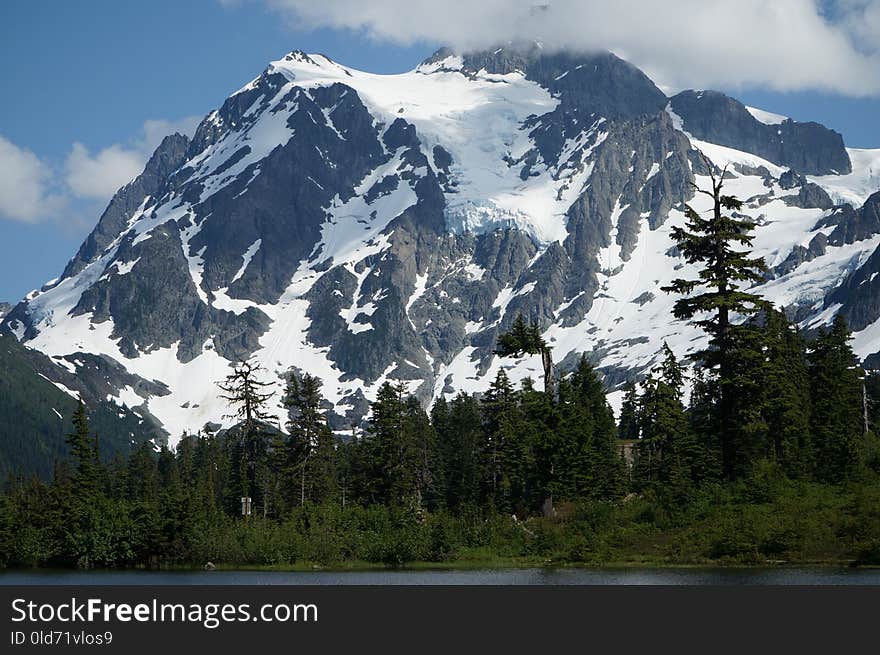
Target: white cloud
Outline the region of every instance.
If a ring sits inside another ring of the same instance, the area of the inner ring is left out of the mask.
[[[547,47],[589,50],[610,49],[644,69],[659,82],[674,87],[763,87],[779,91],[814,89],[855,96],[880,95],[880,0],[837,0],[833,2],[813,0],[671,0],[652,2],[641,0],[549,0],[540,4],[534,0],[445,0],[442,4],[432,0],[336,0],[327,3],[310,0],[264,0],[268,5],[285,14],[297,29],[331,28],[356,30],[378,40],[404,44],[423,42],[448,44],[460,49],[486,47],[517,39],[537,39]]]
[[[52,170],[32,152],[16,145],[0,134],[0,218],[29,222],[34,222],[47,218],[63,204],[61,198],[51,192]]]
[[[72,192],[77,196],[89,198],[109,198],[115,191],[138,175],[143,168],[144,160],[140,151],[130,150],[116,144],[104,149],[93,155],[89,151],[82,143],[74,143],[65,163],[66,174],[65,181]]]
[[[145,120],[141,135],[128,146],[114,144],[92,155],[82,143],[74,143],[65,163],[66,174],[65,181],[69,188],[76,196],[95,199],[108,200],[121,187],[140,174],[149,157],[165,136],[175,132],[191,135],[198,122],[198,117],[187,117],[178,121],[154,120]]]
[[[93,153],[83,143],[75,142],[62,165],[56,165],[17,145],[0,135],[0,218],[28,222],[64,218],[64,224],[75,222],[79,224],[87,207],[90,211],[91,221],[117,190],[139,175],[150,156],[166,135],[177,132],[191,136],[200,118],[193,116],[174,121],[160,120],[146,120],[138,135],[126,144],[114,144]]]
[[[144,162],[159,145],[165,136],[175,133],[179,133],[191,137],[194,133],[201,119],[201,116],[189,116],[175,121],[151,119],[145,121],[142,130],[143,134],[135,143],[136,147],[146,156]]]
[[[880,1],[874,0],[832,0],[830,7],[830,14],[839,16],[839,20],[853,36],[856,47],[865,52],[877,54],[880,49]]]

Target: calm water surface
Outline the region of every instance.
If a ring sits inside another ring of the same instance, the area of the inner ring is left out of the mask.
[[[731,569],[656,569],[530,569],[443,571],[362,571],[329,572],[235,571],[190,572],[146,571],[0,571],[0,585],[300,585],[880,585],[880,569],[790,568],[761,569],[751,568]]]

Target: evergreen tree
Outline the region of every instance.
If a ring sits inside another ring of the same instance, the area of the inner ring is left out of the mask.
[[[730,327],[728,385],[718,384],[721,390],[727,389],[726,404],[723,415],[719,417],[722,435],[728,446],[725,471],[728,477],[737,478],[749,475],[755,462],[769,456],[770,442],[767,420],[767,385],[768,364],[765,331],[755,323],[748,323]]]
[[[135,538],[137,549],[141,554],[142,559],[146,561],[156,558],[161,551],[162,543],[162,531],[160,509],[160,485],[158,465],[154,449],[150,442],[144,440],[131,454],[128,465],[128,498],[130,502],[132,519],[137,527]]]
[[[700,455],[698,446],[690,431],[682,399],[684,373],[674,354],[665,343],[663,349],[664,358],[661,364],[653,370],[645,383],[639,409],[641,438],[637,450],[637,460],[634,473],[639,485],[645,487],[659,483],[671,489],[675,495],[682,496],[688,492],[695,478],[694,469]]]
[[[414,452],[414,460],[416,484],[416,501],[419,506],[426,505],[429,509],[439,506],[445,491],[441,471],[443,466],[438,466],[442,456],[437,445],[436,434],[429,418],[418,399],[410,395],[405,401],[403,426],[405,434],[411,435]]]
[[[503,368],[498,372],[489,389],[481,400],[481,408],[484,433],[484,460],[482,490],[482,495],[491,506],[506,510],[512,508],[510,471],[506,464],[507,454],[516,439],[518,412],[516,393]]]
[[[448,496],[448,474],[447,467],[450,459],[449,448],[447,443],[450,430],[449,405],[444,396],[441,395],[434,403],[431,409],[429,417],[433,432],[434,448],[434,455],[432,465],[433,488],[434,492],[430,500],[430,506],[440,509],[446,507]]]
[[[476,507],[480,500],[483,477],[483,432],[479,404],[473,396],[460,393],[447,404],[447,413],[438,435],[443,455],[446,489],[446,506],[455,510],[465,507]]]
[[[326,413],[322,406],[321,381],[317,378],[306,373],[300,380],[291,375],[284,402],[292,411],[288,427],[290,434],[289,445],[279,438],[278,449],[284,449],[286,444],[289,456],[280,460],[286,465],[288,461],[299,480],[299,505],[304,504],[308,500],[319,503],[334,497],[337,490],[335,463],[335,439],[327,421]],[[283,469],[283,464],[275,467]]]
[[[722,475],[720,438],[718,403],[718,383],[714,377],[707,377],[702,369],[696,368],[693,376],[690,401],[687,412],[688,424],[697,444],[698,455],[694,463],[694,477],[696,481],[717,481]]]
[[[575,369],[560,385],[560,397],[559,458],[556,463],[559,486],[557,494],[560,498],[572,499],[586,497],[602,499],[616,498],[622,491],[625,466],[617,439],[617,430],[612,409],[607,403],[604,386],[593,366],[583,355]]]
[[[869,431],[875,434],[880,434],[880,371],[874,369],[865,371],[865,405],[867,422]]]
[[[693,355],[708,368],[717,371],[720,395],[718,405],[723,471],[728,478],[735,478],[735,436],[732,432],[731,407],[737,391],[733,378],[733,336],[731,314],[747,315],[756,313],[765,304],[760,296],[743,291],[741,286],[760,281],[766,268],[763,258],[749,258],[755,222],[736,214],[743,204],[735,197],[722,194],[726,168],[716,175],[714,165],[704,156],[702,157],[711,177],[712,191],[696,188],[697,192],[710,196],[713,204],[711,216],[703,219],[690,205],[686,206],[686,227],[672,227],[672,236],[687,263],[701,265],[697,279],[677,279],[661,290],[681,295],[674,305],[674,317],[692,320],[710,336],[710,347]]]
[[[814,457],[817,477],[822,481],[835,483],[844,481],[854,473],[859,460],[859,446],[864,429],[862,383],[863,373],[859,367],[849,343],[851,334],[843,317],[838,314],[830,331],[822,331],[811,346],[808,356],[810,377],[812,385],[812,402],[811,427]]]
[[[259,381],[258,377],[262,371],[262,367],[243,361],[238,363],[224,381],[218,385],[223,392],[220,396],[231,404],[232,412],[226,416],[241,421],[233,432],[237,437],[237,442],[232,445],[231,452],[233,459],[234,478],[228,501],[231,509],[238,505],[241,496],[250,496],[254,506],[262,499],[265,512],[265,498],[257,498],[263,495],[265,484],[261,484],[263,476],[261,469],[267,448],[267,436],[264,425],[273,418],[266,409],[267,404],[273,393],[263,391],[270,384]]]
[[[271,416],[266,410],[266,405],[273,394],[262,390],[271,385],[256,379],[263,370],[259,365],[253,365],[245,361],[241,361],[234,367],[233,372],[228,375],[223,383],[218,385],[225,394],[220,396],[229,402],[233,410],[228,418],[236,418],[244,422],[247,431],[255,431],[258,423],[271,420]]]
[[[495,353],[502,357],[520,356],[524,353],[534,355],[540,353],[544,370],[544,390],[549,396],[554,393],[555,382],[554,367],[552,359],[552,349],[541,336],[539,325],[535,322],[527,324],[522,314],[518,314],[509,331],[499,335]]]
[[[521,432],[522,443],[529,449],[528,457],[529,467],[525,472],[527,476],[523,506],[531,510],[538,509],[547,517],[555,514],[554,499],[565,495],[566,475],[569,465],[565,454],[570,454],[570,442],[560,429],[560,410],[550,394],[536,391],[531,380],[527,377],[522,383],[520,395],[523,418]]]
[[[375,402],[371,404],[371,413],[364,453],[367,465],[368,489],[372,502],[392,506],[407,505],[419,498],[419,453],[414,436],[406,424],[406,407],[403,396],[404,387],[386,382],[380,388]]]
[[[801,335],[781,312],[769,310],[764,329],[767,363],[761,383],[765,396],[765,419],[770,439],[770,452],[790,477],[801,477],[811,469],[810,456],[810,383],[806,359],[806,345]]]
[[[90,431],[89,422],[84,404],[80,401],[73,417],[73,431],[65,438],[76,467],[75,485],[79,499],[84,502],[88,502],[90,498],[98,489],[98,473],[97,460],[94,441]]]
[[[622,440],[635,440],[639,438],[638,395],[636,385],[632,382],[628,382],[624,388],[624,394],[618,426],[618,437]]]

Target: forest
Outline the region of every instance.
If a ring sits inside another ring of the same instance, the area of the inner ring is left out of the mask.
[[[497,341],[497,356],[541,356],[545,380],[513,386],[502,367],[486,393],[437,399],[429,411],[401,385],[385,383],[378,392],[365,427],[343,436],[330,431],[320,379],[291,371],[284,396],[290,422],[274,427],[265,411],[270,399],[257,367],[241,361],[220,387],[236,426],[227,430],[183,435],[173,451],[145,439],[128,457],[104,453],[83,405],[77,407],[68,441],[70,457],[55,461],[51,481],[10,475],[0,498],[0,567],[109,567],[264,567],[455,566],[833,563],[880,565],[880,441],[873,429],[880,424],[880,376],[860,369],[844,319],[809,334],[797,329],[784,312],[742,289],[763,276],[764,263],[750,254],[752,223],[741,217],[739,200],[722,194],[723,171],[711,181],[714,210],[704,218],[687,206],[687,224],[673,231],[681,253],[700,270],[697,278],[677,280],[663,291],[677,295],[675,318],[696,323],[708,336],[707,347],[682,361],[665,345],[654,368],[637,383],[628,384],[618,418],[610,408],[602,378],[585,355],[573,370],[557,379],[550,348],[538,326],[520,315]]]

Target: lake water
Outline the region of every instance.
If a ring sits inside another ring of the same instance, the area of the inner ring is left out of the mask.
[[[880,569],[792,568],[710,568],[650,569],[529,569],[442,571],[355,571],[335,572],[325,571],[303,572],[261,571],[173,571],[0,571],[0,585],[880,585]]]

